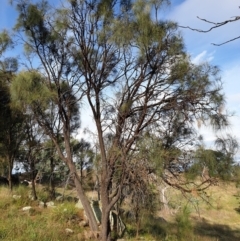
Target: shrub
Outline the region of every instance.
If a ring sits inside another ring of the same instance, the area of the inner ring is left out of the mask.
[[[193,234],[193,229],[190,218],[190,212],[186,205],[177,215],[176,218],[177,228],[177,232],[178,240],[192,240]]]

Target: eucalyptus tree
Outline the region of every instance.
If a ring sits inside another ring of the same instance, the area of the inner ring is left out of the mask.
[[[185,52],[183,41],[174,22],[162,20],[158,10],[167,1],[149,0],[122,1],[114,0],[68,0],[64,6],[53,13],[49,10],[45,1],[37,4],[32,4],[28,1],[20,0],[17,5],[19,13],[17,28],[25,33],[24,41],[27,50],[38,57],[42,66],[41,77],[31,74],[31,80],[35,80],[34,94],[39,94],[37,83],[41,83],[42,95],[46,94],[46,98],[38,97],[31,100],[31,107],[40,125],[51,138],[56,146],[60,157],[67,164],[75,178],[75,183],[78,193],[90,222],[90,227],[94,232],[98,229],[97,224],[86,197],[74,164],[71,149],[70,138],[73,130],[72,121],[78,114],[78,108],[77,103],[81,100],[89,105],[97,131],[98,145],[100,152],[100,193],[102,205],[101,236],[102,240],[109,240],[111,232],[109,222],[109,213],[121,196],[122,190],[126,187],[131,168],[131,161],[135,154],[139,152],[138,143],[147,135],[154,135],[158,137],[164,154],[181,147],[182,143],[187,144],[194,134],[194,125],[196,120],[204,124],[209,124],[218,129],[227,124],[227,118],[220,110],[224,103],[221,81],[217,68],[206,63],[197,66],[191,63]],[[44,104],[54,103],[56,107],[56,118],[62,130],[61,136],[64,140],[65,152],[63,153],[54,134],[54,128],[49,126],[47,109],[43,109]],[[159,168],[168,168],[164,155],[160,155]],[[162,175],[163,180],[179,189],[182,184],[170,182],[166,175]],[[19,77],[15,81],[22,87],[27,79]],[[32,88],[28,88],[23,96],[27,95]],[[22,102],[19,96],[14,100]],[[20,87],[18,93],[24,93]]]

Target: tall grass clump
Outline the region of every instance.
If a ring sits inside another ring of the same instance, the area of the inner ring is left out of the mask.
[[[73,203],[67,202],[55,207],[52,211],[51,218],[54,222],[55,221],[65,222],[69,220],[76,219],[78,217],[79,211],[75,206],[75,204]]]
[[[190,218],[190,211],[188,207],[186,206],[177,214],[176,218],[177,228],[177,236],[179,241],[193,240],[193,227]]]
[[[0,187],[0,197],[1,195],[0,202],[0,210],[3,209],[3,210],[7,208],[10,204],[12,200],[12,197],[10,196],[10,192],[8,188],[6,187]]]
[[[20,185],[20,186],[14,188],[12,193],[12,197],[13,203],[14,204],[19,207],[30,205],[32,201],[31,198],[31,189],[29,187],[23,186]],[[15,194],[16,197],[17,195],[17,198],[13,198]]]

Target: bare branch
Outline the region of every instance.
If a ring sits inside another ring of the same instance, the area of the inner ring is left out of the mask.
[[[218,28],[229,23],[238,21],[239,19],[240,21],[240,16],[236,16],[232,19],[227,20],[222,22],[213,22],[206,19],[201,18],[197,16],[197,18],[201,20],[202,21],[206,22],[210,24],[211,24],[215,25],[210,28],[206,30],[199,29],[188,27],[190,26],[184,26],[178,25],[178,27],[183,28],[190,29],[190,30],[199,32],[203,33],[207,33],[211,31],[216,28]],[[231,42],[240,38],[240,36],[233,38],[229,40],[219,44],[211,43],[215,46],[220,46],[225,44]]]
[[[215,46],[220,46],[233,41],[240,38],[240,36],[239,36],[235,38],[234,38],[220,44],[210,43]]]

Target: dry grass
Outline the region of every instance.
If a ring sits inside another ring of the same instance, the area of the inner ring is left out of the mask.
[[[211,187],[204,196],[208,203],[204,201],[199,194],[193,193],[184,198],[181,193],[175,190],[169,189],[167,195],[171,207],[171,212],[166,212],[160,211],[157,217],[146,217],[143,221],[143,228],[140,233],[140,238],[147,240],[180,241],[179,230],[180,234],[184,234],[182,240],[187,241],[240,241],[240,192],[234,183],[223,184],[223,183],[218,186]],[[83,231],[76,218],[82,218],[82,213],[75,209],[74,203],[69,202],[59,203],[58,208],[52,209],[38,207],[38,202],[30,200],[27,196],[28,190],[23,188],[17,189],[11,194],[6,188],[0,188],[0,240],[7,241],[24,241],[28,240],[41,241],[72,241],[83,240]],[[128,229],[126,233],[125,240],[135,240],[135,235],[134,224],[128,224]],[[190,217],[181,216],[180,210],[187,205],[190,212]],[[67,190],[65,195],[76,197],[76,190]],[[23,212],[21,207],[30,205],[34,208],[29,212]],[[22,195],[22,200],[13,200],[12,194]],[[71,229],[75,232],[69,235],[65,231],[66,227]],[[95,193],[88,193],[89,198],[95,198]],[[178,221],[183,219],[183,223]],[[162,216],[167,222],[163,221]],[[59,189],[60,194],[63,191]],[[178,219],[175,218],[178,213]],[[191,225],[189,226],[188,218]]]
[[[183,207],[188,206],[191,211],[190,219],[194,227],[193,232],[195,237],[188,240],[209,241],[240,241],[240,194],[239,190],[234,183],[221,183],[217,186],[214,186],[206,191],[205,195],[201,196],[200,194],[194,193],[190,195],[186,195],[186,198],[179,192],[175,190],[169,190],[168,195],[169,200],[171,205],[175,208],[171,210],[171,213],[161,213],[158,215],[164,216],[165,219],[175,227],[175,221],[174,223],[176,208]],[[176,203],[181,203],[178,207]]]

